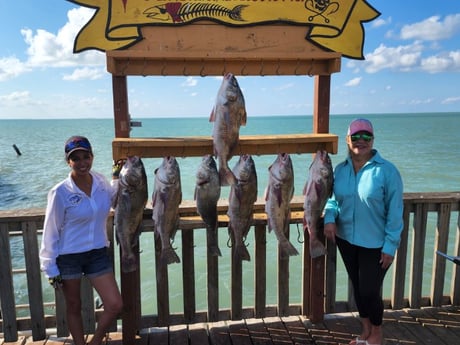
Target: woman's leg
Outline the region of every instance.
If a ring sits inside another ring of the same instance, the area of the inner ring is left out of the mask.
[[[63,281],[63,285],[62,287],[65,298],[66,304],[66,313],[69,330],[71,334],[75,345],[85,345],[83,326],[81,311],[81,300],[80,293],[81,279],[67,279]]]
[[[91,345],[100,345],[106,333],[108,328],[122,310],[122,299],[113,273],[107,273],[97,277],[90,278],[92,284],[101,298],[103,305],[103,312],[99,317],[95,333],[92,339],[89,343]]]

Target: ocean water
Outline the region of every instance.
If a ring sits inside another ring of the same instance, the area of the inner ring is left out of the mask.
[[[72,135],[85,135],[91,140],[95,157],[93,168],[110,178],[112,162],[111,145],[114,135],[114,119],[59,119],[55,120],[0,120],[0,210],[9,210],[46,207],[46,193],[54,185],[67,176],[69,169],[64,159],[63,146],[66,139]],[[375,133],[374,147],[387,159],[393,162],[401,172],[405,192],[460,191],[460,113],[424,113],[420,114],[368,114],[363,116],[373,121]],[[213,125],[204,118],[184,118],[132,119],[142,121],[142,127],[132,128],[131,137],[166,137],[211,135]],[[240,135],[307,133],[312,132],[312,116],[274,116],[270,117],[249,117],[247,125],[240,130]],[[141,236],[142,285],[143,313],[155,313],[156,296],[153,266],[153,234],[146,233]],[[195,235],[196,257],[196,291],[199,310],[206,309],[206,261],[205,238],[199,232]],[[224,228],[219,233],[220,247],[224,255],[219,260],[219,270],[225,277],[220,284],[221,306],[229,306],[230,274],[230,250],[227,245],[228,236]],[[193,200],[196,170],[200,161],[199,157],[177,157],[180,165],[184,200]],[[331,157],[334,166],[346,157],[345,133],[349,122],[358,116],[346,115],[333,115],[330,119],[330,132],[339,135],[339,152]],[[293,155],[296,195],[301,195],[311,161],[311,154]],[[182,311],[181,290],[181,265],[169,265],[170,278],[174,283],[170,285],[171,311]],[[254,157],[258,175],[258,196],[263,196],[268,178],[268,168],[275,158],[274,154]],[[300,275],[294,274],[301,265],[300,256],[291,259],[292,280],[290,285],[292,303],[300,302]],[[244,305],[253,305],[253,272],[252,263],[244,263]],[[267,281],[267,303],[276,304],[276,264],[268,264]],[[153,170],[160,165],[161,159],[144,159],[148,177],[150,196],[153,189]],[[291,240],[301,252],[301,230],[292,225]],[[25,279],[19,277],[15,283],[19,301],[27,290]],[[20,266],[23,259],[20,243],[13,243],[12,253],[17,253],[17,261],[14,265]],[[276,252],[276,240],[273,234],[267,234],[269,253]],[[346,274],[339,264],[338,282],[346,287]],[[345,289],[338,288],[338,299],[346,297]],[[223,187],[222,198],[228,198],[229,187]],[[175,244],[180,252],[180,233]],[[250,250],[253,243],[252,237],[247,239]],[[16,154],[13,144],[19,149],[21,155]],[[236,163],[235,156],[230,162],[231,167]],[[51,298],[51,290],[44,293]],[[428,280],[426,289],[430,289]]]

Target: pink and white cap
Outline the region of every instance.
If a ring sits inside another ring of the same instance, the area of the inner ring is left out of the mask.
[[[373,135],[373,128],[372,124],[369,120],[361,118],[357,119],[356,119],[351,122],[348,128],[347,135],[352,135],[357,133],[363,131],[367,132]]]

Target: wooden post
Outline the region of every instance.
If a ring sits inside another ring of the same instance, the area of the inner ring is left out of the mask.
[[[325,278],[325,257],[322,256],[311,260],[310,283],[310,318],[313,323],[320,322],[324,319]],[[331,79],[330,75],[325,76],[321,75],[315,76],[314,103],[315,104],[313,118],[313,133],[329,133],[329,128],[330,93],[330,83]]]
[[[113,96],[115,131],[115,137],[129,138],[130,133],[130,119],[128,102],[127,85],[127,76],[117,76],[113,75],[112,78]],[[117,159],[121,157],[113,157]]]

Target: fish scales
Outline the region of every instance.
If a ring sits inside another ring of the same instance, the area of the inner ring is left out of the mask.
[[[230,169],[227,162],[232,158],[232,152],[238,144],[239,140],[239,134],[240,126],[246,125],[247,116],[244,97],[235,76],[231,73],[227,73],[223,79],[216,98],[215,104],[210,116],[210,122],[214,122],[213,130],[212,134],[214,155],[217,157],[219,165],[219,178],[222,186],[232,185],[237,182],[236,177]]]
[[[152,196],[152,217],[155,236],[160,237],[161,243],[161,249],[160,260],[164,263],[168,264],[181,262],[170,242],[174,239],[179,223],[179,206],[182,200],[182,195],[180,173],[180,169],[175,157],[168,156],[163,158],[162,164],[155,171],[154,190]]]
[[[299,254],[297,250],[289,240],[287,236],[290,224],[290,216],[291,210],[290,203],[294,194],[294,173],[291,159],[289,154],[285,153],[280,153],[269,168],[269,179],[267,188],[265,194],[265,211],[268,217],[268,227],[269,231],[273,230],[279,242],[280,254],[281,258],[285,258]]]
[[[214,256],[221,256],[221,252],[218,245],[218,237],[217,233],[218,229],[218,220],[217,205],[221,192],[219,177],[215,160],[210,154],[203,157],[196,174],[196,184],[194,198],[196,200],[197,210],[206,225],[207,235],[207,245],[209,253]]]
[[[257,175],[254,162],[250,155],[241,155],[233,170],[238,182],[233,184],[230,190],[228,211],[229,221],[229,231],[234,247],[234,258],[243,260],[250,261],[250,256],[245,244],[244,240],[248,234],[253,216],[253,208],[254,204],[257,199]]]
[[[333,188],[333,170],[331,160],[326,150],[318,150],[315,155],[314,159],[310,166],[308,180],[304,189],[304,216],[303,223],[305,231],[308,231],[310,240],[309,244],[310,252],[310,256],[313,258],[319,257],[326,254],[326,250],[324,244],[318,239],[319,224],[326,202],[331,197]]]
[[[138,269],[138,264],[134,250],[133,250],[139,243],[138,239],[142,231],[142,225],[143,215],[148,196],[147,179],[145,169],[142,161],[138,156],[127,157],[127,158],[120,172],[118,182],[119,184],[117,198],[115,206],[114,219],[116,231],[116,237],[121,249],[121,267],[123,272],[131,272]]]

